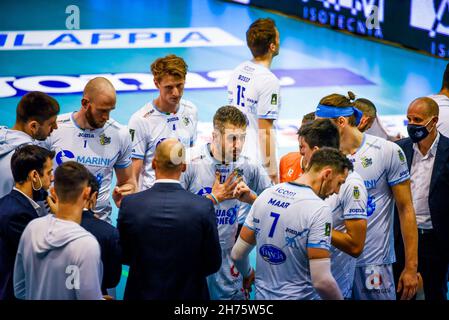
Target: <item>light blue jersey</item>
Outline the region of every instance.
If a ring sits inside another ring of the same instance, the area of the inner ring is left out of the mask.
[[[12,175],[11,166],[11,159],[14,152],[19,146],[30,144],[37,144],[38,141],[35,140],[30,136],[24,132],[15,130],[8,129],[7,127],[0,127],[0,194],[0,198],[8,194],[12,189],[14,185],[14,180]]]
[[[197,134],[197,125],[198,119],[196,106],[188,100],[181,99],[176,113],[167,113],[159,111],[152,103],[148,103],[132,115],[128,124],[132,139],[132,158],[143,160],[143,164],[139,177],[139,190],[143,191],[153,186],[155,179],[155,173],[152,167],[152,162],[157,145],[162,141],[168,138],[173,138],[177,139],[187,148],[192,147],[196,140]]]
[[[281,104],[280,93],[280,84],[279,80],[269,69],[262,65],[249,61],[245,61],[233,70],[228,83],[228,103],[236,107],[245,114],[248,119],[247,135],[242,153],[255,161],[262,159],[260,153],[258,129],[259,131],[258,119],[269,119],[274,120],[278,119]]]
[[[410,177],[405,156],[401,148],[394,143],[381,138],[366,134],[364,134],[363,142],[359,149],[352,155],[348,156],[354,166],[354,170],[363,178],[365,186],[368,192],[367,213],[368,220],[366,240],[364,250],[357,260],[357,267],[372,265],[390,264],[395,262],[393,230],[393,212],[395,203],[391,187],[395,185],[410,179]]]
[[[280,300],[288,299],[295,300],[310,300],[321,299],[318,293],[312,286],[307,248],[317,248],[330,250],[332,223],[332,218],[330,207],[314,193],[310,187],[293,183],[282,183],[265,190],[255,201],[244,225],[255,231],[257,244],[256,274],[255,285],[256,289],[255,298],[265,300],[269,299]]]
[[[113,173],[113,169],[128,168],[131,164],[131,139],[127,128],[118,124],[114,119],[109,119],[103,127],[94,130],[82,129],[77,125],[73,118],[73,113],[68,113],[59,116],[57,121],[58,127],[45,142],[45,147],[55,151],[54,165],[56,167],[66,161],[75,161],[84,165],[96,178],[100,185],[99,193],[97,202],[96,213],[100,215],[101,219],[109,221],[112,209],[110,202],[110,196]]]
[[[356,219],[367,219],[367,214],[366,212],[368,195],[362,178],[355,172],[350,172],[345,182],[341,187],[339,193],[333,195],[325,200],[332,209],[333,225],[334,230],[346,232],[345,224],[345,220]],[[356,259],[333,246],[331,248],[331,267],[332,273],[339,286],[344,298],[348,299],[352,297],[352,287],[354,280],[354,276],[356,263]]]
[[[262,167],[254,164],[246,157],[242,156],[235,162],[228,164],[223,164],[211,156],[210,149],[210,145],[206,144],[189,150],[187,169],[183,174],[181,178],[181,182],[185,189],[193,193],[204,196],[210,193],[215,180],[215,173],[218,169],[220,173],[220,180],[222,184],[232,172],[236,171],[242,176],[243,180],[253,192],[259,195],[262,191],[271,186],[271,182]],[[237,221],[237,214],[242,203],[236,199],[230,199],[222,202],[215,206],[216,219],[222,253],[222,266],[218,272],[208,277],[208,283],[210,294],[212,299],[243,299],[242,286],[242,277],[234,266],[230,257],[230,253],[235,241],[238,226]]]

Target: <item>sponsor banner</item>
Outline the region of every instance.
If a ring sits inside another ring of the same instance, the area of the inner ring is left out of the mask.
[[[16,77],[0,77],[0,98],[20,96],[30,91],[41,91],[50,94],[76,94],[82,92],[85,86],[89,80],[95,77],[102,76],[108,78],[114,86],[117,92],[129,92],[157,90],[154,84],[152,75],[148,73],[118,73],[116,74],[98,74],[76,75],[48,75]],[[319,69],[276,69],[271,71],[280,79],[281,86],[286,87],[312,87],[358,85],[374,85],[374,83],[365,78],[346,69],[342,68],[323,68]],[[186,82],[185,89],[220,89],[226,87],[232,70],[213,70],[215,71],[195,72],[189,72],[186,77]]]
[[[251,4],[280,11],[288,14],[295,15],[304,20],[328,26],[334,29],[353,33],[373,38],[391,41],[412,48],[425,51],[439,57],[445,58],[449,57],[449,0],[409,0],[405,1],[391,0],[298,0],[294,1],[286,0],[251,0]]]
[[[242,40],[219,28],[213,27],[205,27],[203,28],[158,28],[136,29],[102,29],[80,30],[59,30],[37,31],[0,31],[0,50],[50,50],[73,49],[101,49],[124,48],[160,48],[183,47],[226,46],[242,46],[245,44]]]

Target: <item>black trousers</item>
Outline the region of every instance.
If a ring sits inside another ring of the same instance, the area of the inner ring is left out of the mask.
[[[447,288],[448,279],[449,261],[448,254],[441,247],[435,233],[432,231],[424,233],[419,231],[418,238],[418,272],[420,272],[423,280],[425,300],[447,300],[448,286]],[[393,265],[396,287],[401,273],[404,267],[404,259],[403,252],[396,251],[397,255],[397,262]],[[401,295],[396,295],[399,300]]]

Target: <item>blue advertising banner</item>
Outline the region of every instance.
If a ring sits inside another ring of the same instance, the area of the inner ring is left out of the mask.
[[[251,0],[251,5],[277,10],[300,18],[307,21],[330,27],[337,30],[345,31],[372,38],[394,42],[410,48],[425,51],[435,56],[443,58],[449,58],[449,0],[293,0]]]

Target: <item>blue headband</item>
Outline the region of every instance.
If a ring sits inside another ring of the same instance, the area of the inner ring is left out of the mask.
[[[338,107],[330,106],[319,104],[317,107],[315,114],[317,117],[326,118],[337,118],[341,116],[344,117],[348,117],[354,115],[356,119],[356,126],[358,126],[360,122],[361,118],[363,114],[360,110],[356,108],[351,106],[345,107]]]

